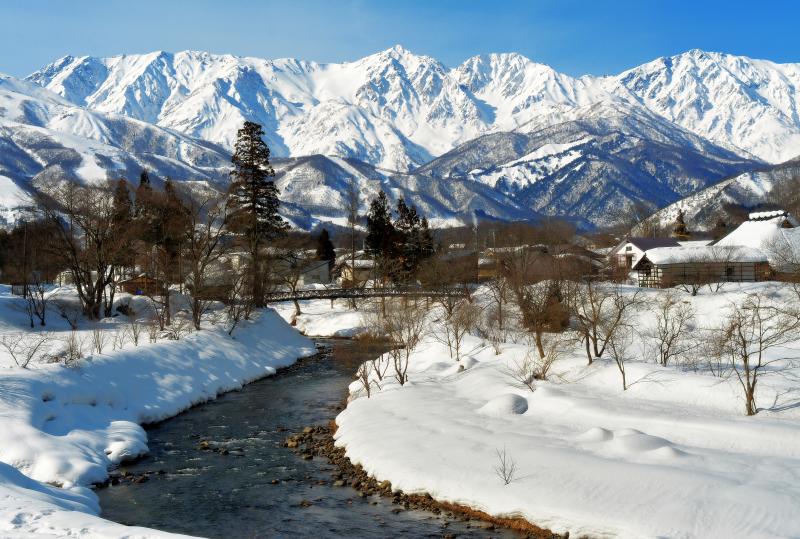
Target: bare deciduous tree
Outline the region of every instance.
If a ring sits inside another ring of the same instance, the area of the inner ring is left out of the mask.
[[[505,446],[504,446],[502,450],[496,449],[495,451],[497,459],[497,463],[493,468],[496,475],[500,478],[504,485],[510,484],[515,478],[517,469],[516,462],[512,457],[508,455]]]
[[[652,349],[656,362],[664,366],[676,362],[698,346],[697,342],[689,338],[689,334],[694,317],[694,309],[690,303],[682,300],[678,294],[673,291],[666,291],[657,301],[652,309],[655,317],[655,324],[645,333],[652,343]]]
[[[188,223],[185,232],[183,253],[188,266],[187,283],[192,293],[191,306],[192,322],[196,330],[200,330],[202,318],[211,303],[213,295],[208,286],[209,273],[224,254],[224,224],[227,218],[227,205],[222,197],[216,194],[204,196],[190,193],[184,202]]]
[[[713,347],[716,356],[725,360],[736,377],[742,389],[745,402],[746,415],[755,415],[758,411],[756,396],[758,384],[762,376],[770,370],[776,369],[781,362],[785,362],[796,358],[774,357],[783,346],[796,339],[796,332],[800,326],[800,317],[773,303],[760,293],[748,294],[744,301],[730,305],[719,326],[714,329]]]
[[[83,344],[83,340],[79,335],[76,329],[73,328],[66,340],[66,345],[63,356],[65,365],[71,365],[84,357]]]
[[[98,354],[102,354],[103,351],[108,340],[108,335],[106,331],[99,327],[95,325],[92,329],[91,335],[91,339],[92,349]]]
[[[624,324],[619,326],[608,340],[608,348],[609,354],[615,363],[621,375],[622,387],[624,391],[628,389],[626,366],[626,362],[631,358],[630,349],[633,343],[633,330],[631,326]]]
[[[393,304],[382,319],[381,332],[391,340],[392,348],[388,353],[391,360],[395,378],[400,385],[404,385],[407,380],[407,373],[410,356],[425,335],[426,327],[426,312],[421,306],[404,298]]]
[[[45,345],[50,341],[51,337],[48,333],[20,332],[4,334],[0,339],[0,345],[11,357],[17,366],[21,368],[26,369],[31,362],[47,355],[48,351]]]
[[[439,329],[433,336],[440,342],[447,345],[450,353],[450,357],[458,361],[461,359],[464,340],[469,333],[476,328],[480,320],[481,312],[480,307],[466,300],[462,299],[454,303],[454,306],[449,314],[445,311],[443,319]]]
[[[631,291],[626,291],[616,285],[600,283],[590,280],[577,284],[569,295],[572,313],[585,344],[586,353],[589,366],[596,359],[602,357],[609,342],[613,337],[618,328],[626,324],[628,319],[639,302],[639,290]]]
[[[46,326],[46,316],[48,304],[48,296],[46,292],[45,284],[42,280],[41,275],[37,270],[30,274],[30,278],[25,288],[25,298],[26,311],[29,318],[31,328],[34,328],[34,319],[38,320],[41,326]]]
[[[235,329],[241,321],[249,319],[254,307],[254,302],[251,293],[252,287],[248,282],[248,272],[232,272],[228,298],[226,301],[227,306],[226,311],[229,329],[227,334],[232,335]]]
[[[37,196],[38,205],[55,233],[54,241],[60,254],[72,274],[84,313],[90,319],[99,319],[107,288],[114,285],[118,258],[121,251],[128,246],[129,238],[116,224],[116,210],[111,189],[106,186],[84,186],[66,181],[46,186]]]

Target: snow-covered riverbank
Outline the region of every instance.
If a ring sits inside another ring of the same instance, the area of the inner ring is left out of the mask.
[[[505,343],[500,355],[483,339],[473,336],[466,338],[461,366],[451,359],[447,347],[428,337],[411,356],[410,379],[403,387],[386,380],[368,399],[356,381],[351,387],[353,400],[337,419],[337,444],[346,447],[347,456],[373,476],[407,492],[427,492],[440,500],[463,504],[495,515],[520,516],[540,526],[576,535],[642,537],[800,537],[800,417],[798,373],[792,369],[760,381],[759,401],[764,408],[756,417],[745,417],[741,389],[734,378],[720,378],[707,372],[660,366],[636,356],[627,365],[629,389],[623,392],[617,367],[605,358],[587,367],[585,354],[579,345],[554,367],[548,382],[538,382],[535,393],[514,383],[508,373],[530,349],[526,344]],[[754,291],[780,296],[784,291],[776,284],[728,285],[724,293],[682,297],[695,307],[697,325],[713,325],[728,305]],[[306,327],[323,327],[313,320],[317,309],[326,326],[342,332],[349,314],[320,302],[303,304]],[[507,486],[495,473],[499,450],[517,463],[514,478]],[[640,326],[651,322],[649,312],[637,314]],[[654,297],[664,292],[644,291]],[[787,348],[797,349],[800,340]]]
[[[164,340],[151,344],[142,342],[112,351],[108,342],[106,351],[79,361],[71,368],[60,364],[32,364],[29,369],[12,368],[10,358],[3,356],[0,374],[0,537],[20,536],[145,537],[168,535],[152,530],[125,527],[100,519],[96,498],[87,485],[105,480],[109,466],[147,451],[146,434],[139,424],[165,419],[189,407],[269,374],[315,352],[313,343],[293,330],[275,313],[267,309],[250,322],[241,323],[231,339],[221,326],[209,327],[176,341]],[[0,333],[4,335],[27,331],[18,304],[21,299],[11,296],[6,286],[0,294]],[[56,336],[69,333],[65,323],[53,314],[46,329]],[[112,321],[102,331],[115,332]]]

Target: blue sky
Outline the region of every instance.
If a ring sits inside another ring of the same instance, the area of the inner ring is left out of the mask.
[[[104,0],[1,0],[0,9],[0,71],[21,77],[65,54],[102,56],[158,50],[178,51],[188,49],[272,58],[289,56],[324,62],[352,60],[399,43],[414,52],[433,55],[451,67],[478,53],[516,51],[571,75],[616,73],[654,58],[696,48],[737,54],[783,62],[800,62],[800,41],[795,37],[800,16],[800,2],[783,1],[649,0],[628,1],[470,0],[387,1],[371,0],[220,1],[200,0]]]

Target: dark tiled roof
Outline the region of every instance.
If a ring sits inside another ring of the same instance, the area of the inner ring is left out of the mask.
[[[675,238],[663,237],[649,238],[651,237],[630,237],[627,241],[641,250],[646,251],[650,249],[661,247],[676,247],[681,246]]]

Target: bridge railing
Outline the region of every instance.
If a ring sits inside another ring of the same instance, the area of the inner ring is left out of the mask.
[[[265,294],[265,302],[271,302],[317,299],[338,299],[361,298],[390,297],[468,297],[467,291],[462,288],[433,289],[405,287],[385,288],[334,288],[299,290],[295,292],[287,291],[272,292]]]

